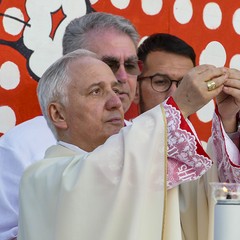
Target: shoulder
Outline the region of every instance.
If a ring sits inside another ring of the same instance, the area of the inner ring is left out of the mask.
[[[18,157],[21,158],[28,158],[32,161],[43,158],[45,152],[48,147],[57,143],[43,116],[37,117],[22,123],[9,130],[9,131],[0,138],[0,155],[3,154],[5,159],[13,159]]]
[[[16,134],[23,134],[25,135],[32,132],[32,131],[37,132],[35,131],[40,132],[43,130],[47,131],[50,130],[47,125],[47,123],[44,117],[43,116],[39,116],[24,122],[17,125],[11,129],[6,133],[2,136],[5,138],[7,137],[11,137],[14,135],[15,138],[16,136]]]
[[[43,116],[39,116],[17,125],[11,129],[0,138],[0,146],[5,143],[10,144],[10,145],[15,142],[18,142],[18,144],[24,143],[24,141],[28,141],[29,139],[29,142],[38,138],[48,139],[52,141],[56,142],[52,133],[48,126],[44,117]]]

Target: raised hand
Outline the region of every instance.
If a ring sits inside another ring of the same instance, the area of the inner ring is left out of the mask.
[[[237,114],[239,113],[240,109],[240,71],[236,69],[228,69],[228,77],[225,83],[224,84],[223,91],[216,97],[216,101],[221,119],[226,132],[231,133],[231,132],[235,132],[237,129]]]
[[[206,104],[212,99],[218,95],[222,90],[225,82],[227,78],[227,72],[226,68],[218,68],[212,65],[200,65],[192,69],[185,75],[178,88],[173,95],[173,98],[177,104],[182,113],[184,117],[188,117],[190,115],[194,113]]]

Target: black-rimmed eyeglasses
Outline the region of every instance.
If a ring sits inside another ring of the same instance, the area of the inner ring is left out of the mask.
[[[141,81],[145,79],[150,79],[151,81],[151,83],[152,89],[158,92],[164,92],[168,91],[171,87],[173,82],[177,83],[176,84],[176,87],[178,87],[182,79],[178,80],[173,80],[168,77],[169,76],[162,74],[158,73],[151,76],[138,77],[138,81]]]

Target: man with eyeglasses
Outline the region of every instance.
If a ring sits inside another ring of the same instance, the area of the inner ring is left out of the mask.
[[[212,181],[233,182],[240,182],[239,173],[240,168],[236,165],[240,165],[239,148],[239,132],[234,134],[238,136],[238,141],[235,146],[228,138],[227,134],[224,134],[225,130],[236,131],[236,116],[240,108],[240,81],[235,79],[240,79],[240,72],[233,69],[228,69],[229,75],[229,82],[225,84],[229,87],[228,92],[233,91],[232,96],[228,96],[229,102],[224,101],[227,97],[226,93],[220,93],[217,97],[217,102],[221,117],[230,113],[233,115],[229,115],[228,120],[233,119],[232,130],[229,130],[227,123],[223,126],[220,122],[220,117],[215,114],[213,121],[213,138],[210,142],[215,144],[208,144],[208,151],[218,165],[219,174],[215,167],[198,181],[186,183],[178,187],[178,191],[174,193],[176,197],[171,204],[177,206],[175,210],[180,212],[180,217],[185,239],[192,239],[213,240],[213,220],[212,201],[207,202],[208,182]],[[183,78],[196,64],[195,62],[196,56],[193,48],[181,39],[170,34],[161,33],[157,33],[149,36],[138,48],[138,57],[143,63],[142,72],[138,79],[137,91],[134,103],[138,104],[140,113],[144,113],[167,99],[174,94],[177,88],[181,86],[181,82]],[[211,195],[208,199],[210,201]],[[235,99],[235,105],[233,99]],[[201,225],[198,225],[200,221]]]
[[[196,56],[193,48],[183,41],[174,36],[167,34],[153,34],[140,45],[138,49],[138,57],[143,63],[142,73],[138,78],[137,90],[134,102],[139,105],[139,112],[142,113],[152,108],[172,95],[180,83],[183,76],[195,66]]]
[[[153,89],[155,94],[157,92],[163,94],[169,92],[170,89],[173,85],[174,82],[176,88],[178,87],[181,82],[181,79],[177,80],[173,80],[169,78],[167,74],[156,73],[156,74],[150,76],[146,76],[142,77],[140,76],[138,77],[139,87],[140,85],[139,90],[140,92],[139,96],[141,100],[139,105],[141,109],[141,112],[145,112],[146,111],[145,108],[149,108],[150,109],[152,108],[150,104],[149,106],[149,101],[151,101],[153,96],[152,93],[150,98],[146,97],[147,101],[145,104],[143,95],[146,89],[146,87],[144,86],[142,87],[144,84],[143,81],[149,81],[151,85],[152,91]]]

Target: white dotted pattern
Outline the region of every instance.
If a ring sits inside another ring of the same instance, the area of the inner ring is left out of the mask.
[[[41,77],[44,71],[57,59],[62,56],[62,38],[66,27],[71,20],[77,17],[80,17],[86,13],[86,7],[85,0],[70,0],[66,1],[62,0],[57,1],[41,0],[34,0],[30,1],[27,1],[26,8],[28,15],[30,19],[29,23],[31,26],[31,28],[27,27],[24,30],[23,37],[24,43],[26,47],[33,51],[29,63],[31,69],[37,76]],[[61,6],[65,14],[68,18],[64,19],[58,27],[53,39],[50,36],[51,28],[52,24],[51,13],[57,11]],[[72,7],[74,6],[81,6],[79,7]]]
[[[0,69],[0,87],[5,88],[3,89],[8,90],[15,89],[18,85],[20,81],[20,73],[18,67],[15,63],[8,61],[3,64],[2,65]]]
[[[222,17],[222,13],[220,8],[218,4],[214,3],[207,3],[205,7],[203,13],[203,20],[206,27],[210,29],[216,29],[221,25]]]
[[[3,17],[3,26],[5,31],[10,34],[16,36],[14,35],[18,35],[22,30],[24,26],[24,23],[22,22],[20,22],[24,20],[24,19],[22,11],[20,9],[13,7],[14,8],[9,8],[5,11],[4,15],[7,15]],[[14,17],[17,19],[21,20],[21,21],[17,21],[10,17]]]
[[[212,99],[211,101],[199,110],[196,112],[198,113],[196,113],[200,121],[204,122],[205,123],[210,122],[212,119],[214,113],[215,107],[215,105]]]
[[[111,2],[115,7],[119,9],[123,9],[127,8],[130,2],[130,0],[111,0]]]
[[[210,64],[220,67],[224,66],[226,61],[226,53],[225,49],[221,43],[216,41],[211,41],[202,52],[200,56],[199,63],[202,64]]]
[[[90,0],[90,3],[93,4],[97,3],[99,0]]]
[[[207,148],[207,142],[203,141],[201,141],[201,143],[203,147],[203,148],[206,152]]]
[[[153,15],[159,14],[162,8],[163,2],[162,0],[142,0],[142,8],[145,13],[152,16]]]
[[[14,112],[10,107],[6,106],[1,106],[0,109],[0,133],[5,133],[10,129],[15,126],[16,122],[16,117]]]
[[[236,33],[240,35],[240,9],[237,9],[233,15],[233,27],[236,32]]]
[[[234,68],[240,70],[240,54],[238,54],[234,55],[231,59],[230,62],[229,66],[230,64],[230,68]]]
[[[191,1],[187,0],[176,0],[174,4],[174,8],[173,10],[175,18],[179,23],[184,24],[188,23],[191,19],[193,14],[192,4]]]
[[[138,44],[138,46],[140,46],[144,40],[148,38],[148,36],[145,36],[141,38]]]

